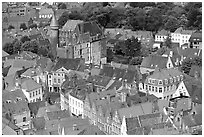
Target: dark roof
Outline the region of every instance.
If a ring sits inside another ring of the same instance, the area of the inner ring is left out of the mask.
[[[128,131],[127,132],[128,135],[144,135],[144,131],[143,127],[139,127],[141,128],[136,128],[132,130]]]
[[[45,101],[37,101],[39,102],[28,103],[28,108],[29,106],[30,111],[36,115],[37,115],[38,111],[40,107],[44,107],[45,105]]]
[[[6,66],[8,67],[3,67],[2,70],[3,77],[6,77],[8,73],[10,68],[12,67],[10,66]]]
[[[107,135],[102,131],[96,126],[92,125],[91,125],[89,126],[79,133],[78,135]]]
[[[116,80],[108,87],[107,91],[108,90],[116,88],[114,89],[118,90],[121,86],[122,88],[122,81]]]
[[[94,84],[98,86],[106,87],[109,82],[111,79],[110,77],[95,75],[93,76],[89,76],[87,80],[89,82]]]
[[[80,100],[85,100],[87,94],[91,93],[92,92],[91,88],[85,85],[81,85],[83,86],[79,86],[71,91],[70,94],[70,95],[79,99]]]
[[[70,117],[70,113],[69,110],[59,110],[61,111],[57,111],[47,112],[47,116],[49,120],[61,119],[65,118]]]
[[[114,71],[113,67],[105,65],[104,65],[102,69],[100,71],[99,75],[110,77],[112,77],[114,73]]]
[[[126,120],[127,132],[128,132],[137,128],[141,127],[138,117],[135,117],[131,118],[126,118]]]
[[[45,118],[43,117],[35,117],[37,118],[33,118],[32,121],[34,128],[38,130],[43,130],[45,127]]]
[[[198,75],[200,77],[202,77],[201,70],[202,72],[202,67],[196,66],[197,65],[192,65],[190,70],[189,75],[192,77],[194,77],[196,71]]]
[[[68,70],[79,70],[81,66],[81,63],[82,59],[81,58],[77,58],[73,59],[69,58],[63,59],[64,58],[59,58],[57,62],[54,66],[52,70],[55,71],[61,68],[62,67],[63,67]]]
[[[87,32],[91,35],[89,36],[96,36],[97,34],[102,35],[102,31],[98,24],[94,21],[89,21],[91,22],[87,22],[79,23],[78,25],[80,32],[84,33],[88,33]]]
[[[144,58],[141,64],[141,67],[153,68],[157,67],[162,69],[165,68],[166,68],[167,60],[168,62],[168,57],[166,57],[155,55],[151,55],[149,56]]]
[[[191,36],[189,40],[191,42],[202,42],[202,32],[201,31],[198,31],[194,32]]]

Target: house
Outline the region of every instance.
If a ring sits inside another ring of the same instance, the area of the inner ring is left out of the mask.
[[[159,98],[163,99],[167,99],[168,100],[173,97],[173,95],[175,92],[177,88],[178,83],[179,83],[184,80],[184,74],[177,69],[178,68],[165,69],[161,69],[157,68],[153,73],[153,74],[146,77],[146,79],[143,84],[141,83],[140,82],[139,88],[141,92],[146,92],[144,93],[152,94]]]
[[[69,74],[70,72],[75,70],[79,71],[83,71],[84,69],[84,60],[80,58],[72,59],[67,59],[69,58],[63,59],[64,58],[59,58],[55,64],[53,66],[50,73],[48,75],[47,79],[49,90],[49,92],[59,92],[60,88],[62,84],[65,80],[65,75]]]
[[[193,48],[202,49],[202,32],[201,31],[197,31],[193,33],[192,34],[189,40],[190,43],[189,48]]]
[[[49,8],[42,8],[40,9],[38,14],[39,14],[38,19],[39,23],[40,21],[43,22],[48,22],[54,13],[53,9]]]
[[[166,69],[164,68],[170,69],[168,68],[173,68],[174,66],[174,65],[170,56],[166,57],[157,55],[150,55],[147,57],[143,58],[140,68],[140,71],[142,74],[151,72],[155,70],[155,68]]]
[[[23,135],[23,130],[21,129],[13,123],[9,121],[9,120],[4,117],[2,117],[2,135]]]
[[[179,43],[179,47],[180,46],[186,43],[188,44],[189,42],[189,40],[191,36],[195,31],[193,30],[185,30],[181,27],[180,27],[176,29],[174,33],[171,33],[171,41],[174,43]]]
[[[169,32],[163,29],[159,31],[155,36],[155,42],[165,42],[165,41],[167,38],[169,34]]]
[[[98,24],[94,21],[88,22],[84,22],[80,20],[69,20],[63,27],[60,31],[60,36],[59,34],[60,42],[63,43],[59,46],[58,50],[61,50],[60,53],[66,52],[66,55],[60,55],[60,57],[63,56],[63,58],[84,58],[86,63],[100,64],[101,61],[102,63],[103,54],[106,51],[105,46],[106,41],[102,39],[104,39],[103,31]]]
[[[2,116],[4,116],[8,118],[12,123],[16,125],[22,129],[24,130],[29,129],[30,129],[30,122],[31,118],[30,115],[30,111],[28,107],[28,104],[27,99],[23,93],[22,90],[8,91],[4,90],[2,94]]]
[[[69,95],[73,88],[74,89],[77,87],[75,86],[81,87],[79,86],[84,86],[88,83],[83,79],[77,78],[73,80],[72,78],[70,79],[68,79],[62,83],[61,88],[62,89],[60,93],[60,102],[61,110],[66,110],[64,109],[68,110],[69,108]]]
[[[44,92],[42,86],[32,79],[28,78],[23,78],[22,80],[21,78],[21,83],[17,83],[19,82],[15,83],[22,88],[22,90],[26,97],[29,103],[32,102],[42,101],[43,100],[43,96]]]
[[[72,114],[72,115],[77,116],[82,116],[80,117],[84,118],[84,101],[86,97],[87,94],[93,91],[88,87],[85,85],[81,85],[83,86],[78,86],[77,88],[72,90],[69,95],[69,109]]]

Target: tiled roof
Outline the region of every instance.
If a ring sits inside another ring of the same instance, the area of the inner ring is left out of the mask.
[[[126,118],[126,120],[127,132],[135,129],[141,127],[138,117],[137,115],[136,117],[128,118]]]
[[[155,114],[150,114],[142,115],[138,116],[141,124],[141,126],[150,126],[155,124],[159,124],[157,123],[162,122],[157,118],[161,118],[161,113],[153,113]]]
[[[65,118],[70,117],[70,112],[67,110],[62,111],[64,110],[59,110],[61,111],[57,111],[47,112],[47,116],[49,120],[61,119]]]
[[[85,85],[80,85],[82,86],[79,86],[75,89],[72,90],[70,94],[71,95],[74,97],[78,98],[80,100],[85,100],[87,94],[91,93],[92,92],[91,88]]]
[[[151,75],[147,77],[146,81],[147,83],[147,79],[150,78],[159,80],[163,80],[167,79],[168,81],[168,79],[182,75],[185,75],[176,68],[172,68],[170,69],[155,69],[154,73]]]
[[[141,64],[141,67],[153,68],[157,67],[162,69],[165,68],[166,68],[167,63],[168,59],[168,57],[166,57],[155,55],[151,55],[149,56],[144,58]]]
[[[21,114],[26,111],[27,112],[29,111],[28,104],[26,101],[26,97],[25,96],[21,90],[17,90],[10,92],[11,91],[6,91],[4,90],[2,94],[2,109],[4,109],[13,114],[17,114],[15,115]],[[6,101],[10,100],[11,102],[9,103]]]
[[[202,32],[201,31],[197,31],[193,33],[192,34],[189,40],[191,42],[202,42]]]
[[[44,14],[46,15],[47,14],[53,14],[53,10],[50,8],[43,8],[39,10],[39,14],[45,15]]]
[[[144,135],[144,128],[142,127],[138,128],[136,128],[132,130],[128,131],[127,132],[128,135]]]
[[[61,68],[62,67],[63,67],[68,70],[79,70],[81,66],[81,63],[82,59],[80,58],[71,59],[65,58],[67,59],[60,58],[59,59],[55,65],[54,66],[52,70],[55,71]]]
[[[60,111],[60,107],[59,109],[56,105],[47,105],[49,106],[40,107],[37,114],[37,117],[43,117],[47,118],[47,112]]]
[[[103,32],[102,31],[98,24],[94,21],[89,21],[91,22],[86,22],[80,23],[78,24],[79,30],[81,33],[86,34],[84,33],[89,33],[91,37],[92,36],[96,36],[97,34],[102,35]]]
[[[135,106],[124,108],[119,109],[118,112],[121,119],[122,119],[124,115],[126,118],[135,117],[141,115],[148,114],[152,113],[152,103],[148,102],[144,103],[142,103]]]
[[[185,30],[181,27],[179,27],[179,29],[178,27],[174,33],[176,33],[188,35],[192,35],[193,32],[195,32],[195,30]]]
[[[195,114],[197,115],[192,116],[194,115],[187,115],[183,117],[183,122],[184,122],[186,126],[190,127],[199,126],[197,125],[202,125],[202,114]]]
[[[168,36],[169,32],[163,29],[159,31],[156,35],[167,36]]]
[[[39,65],[41,69],[44,70],[48,65],[48,64],[52,62],[50,59],[51,58],[41,57],[38,59],[37,58],[36,64],[38,67]]]
[[[31,60],[37,58],[38,56],[38,55],[29,51],[24,51],[22,52],[21,52],[20,56],[24,58],[23,59],[27,60]]]
[[[45,118],[43,117],[35,117],[37,118],[33,118],[32,121],[33,124],[35,129],[38,130],[43,130],[45,127]]]
[[[122,87],[122,82],[117,80],[115,80],[107,89],[107,90],[114,89],[118,90],[118,89]]]
[[[3,77],[6,77],[8,73],[10,68],[12,67],[10,66],[6,66],[8,67],[3,67],[2,69],[2,73]]]
[[[89,126],[78,134],[79,135],[107,135],[102,131],[96,126],[92,125],[91,125]]]
[[[15,130],[20,130],[19,129],[19,127],[15,125],[15,124],[11,122],[7,119],[4,117],[2,117],[2,133],[5,135],[13,135],[11,134],[14,133],[15,132],[15,136],[16,135],[17,135],[16,131]],[[14,131],[14,132],[12,131],[11,133],[11,129],[12,130],[14,130]],[[5,127],[7,126],[10,128]]]
[[[40,107],[45,107],[45,101],[40,101],[36,102],[28,103],[28,108],[29,106],[30,111],[36,115],[37,115],[38,111]]]
[[[183,56],[183,57],[190,58],[198,57],[202,57],[202,49],[188,48],[184,49],[184,50],[180,48],[178,48],[178,50],[179,54]]]
[[[194,77],[196,71],[198,73],[198,77],[202,77],[201,70],[202,72],[202,67],[196,66],[197,65],[192,65],[190,70],[189,75],[192,77]]]
[[[81,20],[68,20],[62,28],[62,30],[67,31],[73,31],[79,23],[83,23],[83,21]]]
[[[3,50],[2,51],[2,57],[8,56],[9,54]]]
[[[35,89],[42,88],[42,85],[39,84],[32,79],[25,79],[25,81],[23,81],[21,85],[22,87],[22,89],[26,89],[27,92],[31,91]]]
[[[89,82],[94,84],[98,86],[106,87],[109,82],[111,79],[110,77],[101,76],[97,75],[93,75],[95,76],[89,76],[87,80]]]

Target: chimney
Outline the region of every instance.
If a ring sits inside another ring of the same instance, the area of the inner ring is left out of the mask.
[[[78,124],[73,124],[73,131],[74,131],[78,130],[77,125]]]

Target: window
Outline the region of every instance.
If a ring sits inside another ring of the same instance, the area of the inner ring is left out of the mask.
[[[30,99],[32,97],[32,93],[30,93]]]
[[[173,83],[173,78],[170,78],[170,82]]]
[[[149,86],[149,91],[151,91],[151,86]]]
[[[176,77],[174,77],[174,82],[176,82]]]
[[[54,78],[54,83],[57,83],[56,78]]]
[[[13,120],[14,124],[17,124],[17,120],[15,119]]]
[[[162,80],[159,80],[159,85],[162,85],[163,84]]]
[[[157,92],[157,87],[155,87],[155,91]]]
[[[159,91],[159,93],[162,93],[162,88],[160,86]]]
[[[23,117],[23,122],[26,122],[26,117]]]
[[[35,92],[33,92],[33,98],[35,96]]]
[[[49,78],[51,78],[51,75],[49,75]]]
[[[36,95],[38,95],[38,91],[36,91]]]
[[[60,83],[60,79],[58,79],[58,83]]]
[[[77,107],[77,101],[75,102],[76,104]]]
[[[148,90],[148,86],[146,85],[145,84],[146,90]]]
[[[39,88],[39,95],[41,93]]]
[[[180,75],[181,79],[182,81],[183,79],[183,75]]]
[[[152,84],[155,84],[155,80],[153,78],[152,80]]]
[[[177,75],[177,80],[180,81],[180,77],[178,76]]]
[[[154,86],[152,86],[152,91],[154,91]]]
[[[60,74],[57,75],[60,76]]]
[[[166,78],[165,80],[165,84],[168,84],[168,80]]]

